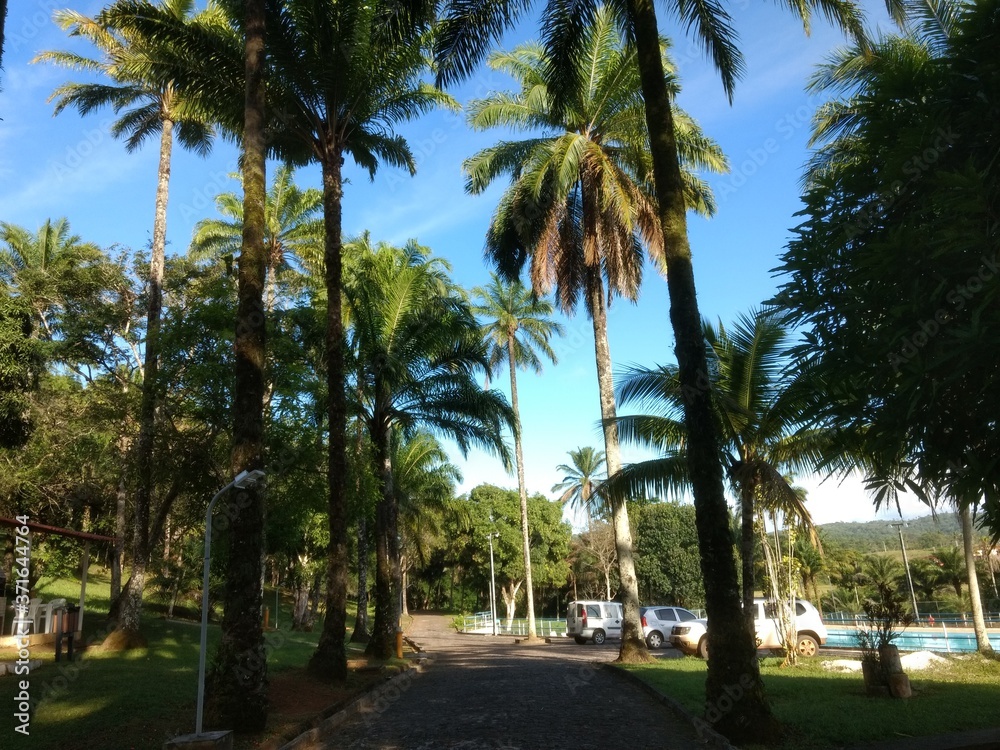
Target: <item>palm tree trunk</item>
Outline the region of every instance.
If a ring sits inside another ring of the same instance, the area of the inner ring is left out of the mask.
[[[147,324],[139,421],[140,429],[136,452],[137,464],[137,488],[133,518],[132,559],[132,573],[122,604],[116,630],[105,643],[105,648],[126,649],[144,645],[140,632],[141,606],[150,552],[149,545],[149,522],[152,493],[153,444],[155,424],[159,345],[162,308],[162,291],[166,229],[166,213],[169,185],[173,122],[165,118],[162,123],[154,222],[148,290]]]
[[[754,488],[749,482],[741,483],[741,495],[740,499],[741,513],[741,556],[742,588],[742,603],[744,615],[748,630],[755,638],[754,613],[753,601],[755,592],[754,557],[755,544],[754,525]]]
[[[395,652],[395,634],[399,624],[401,573],[397,532],[398,523],[390,452],[391,448],[389,428],[387,424],[378,425],[372,424],[372,431],[375,457],[380,480],[380,497],[376,511],[376,569],[375,614],[372,640],[366,649],[366,653],[381,659],[391,658]],[[380,391],[376,386],[376,399]]]
[[[368,643],[370,639],[368,632],[368,537],[367,520],[363,514],[358,518],[357,538],[358,560],[358,578],[357,611],[353,632],[350,638],[350,642],[363,643]]]
[[[754,642],[746,628],[740,605],[740,593],[728,524],[729,512],[725,497],[717,428],[712,410],[706,358],[686,224],[686,208],[671,109],[663,70],[656,15],[652,0],[626,0],[635,42],[645,105],[656,193],[667,261],[670,316],[676,343],[675,350],[685,405],[685,419],[689,441],[688,462],[694,498],[701,565],[706,595],[706,610],[714,625],[709,633],[709,654],[705,704],[713,708],[728,700],[726,691],[739,683],[744,689],[743,699],[733,702],[733,709],[719,716],[714,728],[736,741],[767,741],[778,733],[777,723],[772,714],[760,675]]]
[[[370,639],[368,631],[368,535],[366,511],[363,503],[357,522],[358,585],[356,618],[350,641],[354,643],[368,643]],[[356,465],[361,468],[364,457],[363,444],[364,427],[363,421],[359,418],[356,425],[355,444]],[[355,473],[355,492],[357,499],[362,497],[362,473],[358,469]]]
[[[119,477],[116,493],[115,542],[112,553],[111,572],[110,600],[113,607],[119,598],[122,585],[121,576],[124,559],[126,526],[127,474],[124,468]],[[127,454],[127,450],[123,449],[119,452],[123,459]],[[120,442],[120,446],[124,446],[124,440]]]
[[[244,193],[242,248],[238,263],[238,304],[235,337],[234,429],[231,468],[234,475],[246,470],[260,470],[265,464],[263,447],[266,344],[264,294],[266,259],[264,244],[266,187],[265,164],[266,143],[265,139],[264,48],[265,25],[263,0],[253,0],[245,4],[245,96],[242,164]],[[254,486],[232,492],[229,499],[228,559],[223,597],[224,609],[221,638],[212,671],[213,696],[225,725],[258,732],[266,726],[268,703],[267,661],[262,626],[265,506],[262,487]]]
[[[994,651],[990,642],[986,627],[978,578],[975,562],[974,539],[974,532],[971,505],[959,506],[959,513],[961,524],[964,551],[972,609],[974,629],[977,643],[977,650],[983,655],[993,655]]]
[[[325,277],[328,300],[326,341],[329,433],[328,474],[329,491],[328,514],[330,541],[328,550],[326,611],[323,628],[317,649],[310,659],[308,668],[311,673],[324,679],[344,680],[347,675],[346,648],[346,613],[349,561],[347,542],[347,492],[346,484],[347,464],[346,447],[347,411],[344,362],[344,335],[341,288],[342,278],[342,198],[343,194],[342,151],[329,133],[322,162],[325,235]]]
[[[530,533],[528,521],[528,509],[524,465],[520,417],[516,378],[515,345],[513,331],[508,331],[507,356],[509,362],[512,406],[515,417],[515,448],[519,491],[525,577],[525,586],[527,605],[528,639],[533,639],[537,637],[535,622],[530,547]]]
[[[610,352],[607,336],[607,322],[603,283],[599,266],[588,266],[586,285],[594,332],[596,360],[605,448],[605,457],[608,477],[620,471],[621,465]],[[623,607],[623,625],[621,646],[618,660],[622,662],[642,662],[650,659],[643,635],[639,607],[638,585],[635,570],[631,532],[625,500],[613,500],[611,504]]]

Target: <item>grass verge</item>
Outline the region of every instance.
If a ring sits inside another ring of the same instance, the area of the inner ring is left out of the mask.
[[[129,750],[161,747],[166,739],[194,732],[200,628],[198,621],[168,620],[159,615],[155,601],[144,607],[143,632],[150,646],[125,653],[104,653],[94,647],[77,654],[75,661],[55,663],[52,647],[32,646],[31,658],[43,662],[30,676],[29,694],[36,707],[30,723],[30,735],[25,746],[37,750]],[[276,630],[266,631],[270,704],[267,729],[259,735],[237,735],[235,745],[240,750],[251,750],[295,732],[301,725],[332,706],[344,704],[405,666],[399,662],[368,663],[361,645],[350,644],[348,656],[352,672],[344,685],[322,683],[305,674],[304,666],[316,647],[320,628],[310,633]],[[108,631],[103,619],[108,600],[106,580],[98,573],[88,582],[87,599],[88,613],[84,621],[84,642],[97,644]],[[62,596],[73,602],[79,597],[79,582],[57,580],[40,589],[44,600]],[[22,676],[8,675],[0,677],[0,704],[13,707]],[[0,747],[5,747],[14,734],[12,711],[7,711],[0,721]],[[217,623],[208,628],[208,652],[210,660],[221,634]],[[14,660],[17,652],[0,649],[0,660]],[[291,614],[284,611],[289,602],[281,602],[283,624],[291,623]],[[213,729],[206,716],[205,729]],[[274,606],[274,595],[271,589],[270,604]]]
[[[910,700],[866,697],[860,673],[829,672],[822,667],[823,657],[803,660],[795,667],[780,667],[781,659],[769,658],[762,660],[761,670],[773,711],[786,729],[787,735],[780,750],[824,750],[868,742],[888,741],[997,726],[1000,722],[992,708],[1000,703],[1000,662],[970,654],[950,656],[943,664],[909,674],[914,693]],[[651,664],[622,667],[634,673],[662,693],[675,699],[696,716],[704,715],[705,661],[692,657],[658,660]]]

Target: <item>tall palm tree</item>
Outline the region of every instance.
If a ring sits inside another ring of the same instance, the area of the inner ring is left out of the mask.
[[[107,77],[108,83],[66,83],[56,89],[51,98],[56,100],[56,114],[73,105],[83,115],[107,106],[120,116],[110,128],[115,137],[126,137],[126,147],[131,153],[158,132],[160,142],[154,222],[148,288],[148,299],[139,438],[135,449],[138,471],[132,549],[132,577],[119,613],[118,628],[107,641],[107,645],[128,648],[143,642],[139,631],[142,596],[150,551],[149,520],[152,491],[153,446],[162,297],[162,290],[171,153],[175,131],[181,144],[203,155],[208,152],[213,134],[201,111],[179,92],[173,83],[156,78],[150,70],[151,60],[161,52],[155,43],[111,23],[102,15],[94,19],[70,10],[55,12],[55,21],[73,37],[81,37],[94,44],[101,57],[92,59],[72,52],[46,50],[33,60],[51,62],[68,68]],[[182,25],[190,19],[194,6],[193,0],[163,0],[161,10]]]
[[[266,318],[264,288],[267,262],[266,233],[266,191],[265,0],[250,0],[243,4],[244,39],[243,46],[244,75],[241,177],[244,189],[242,239],[238,267],[238,298],[235,339],[234,425],[230,464],[232,473],[264,469],[264,406],[266,387]],[[239,490],[240,497],[232,506],[222,633],[213,666],[213,692],[220,711],[227,724],[249,731],[261,731],[266,725],[268,702],[267,662],[262,623],[264,536],[265,513],[263,491],[258,485]]]
[[[797,394],[784,375],[786,330],[772,313],[762,309],[740,317],[732,329],[704,324],[704,338],[712,366],[709,384],[714,406],[713,419],[721,436],[720,464],[725,465],[731,488],[741,505],[741,546],[744,611],[748,614],[747,627],[750,631],[753,609],[755,528],[760,510],[779,512],[803,525],[815,547],[819,544],[808,510],[782,469],[813,469],[822,457],[823,435],[814,431],[799,431]],[[659,458],[630,465],[606,484],[606,492],[619,495],[679,493],[691,486],[687,453],[690,449],[689,430],[683,417],[685,394],[676,365],[657,368],[630,368],[618,385],[623,403],[638,403],[651,410],[646,414],[618,418],[623,438],[660,452]]]
[[[743,631],[736,572],[728,532],[726,500],[710,396],[702,386],[709,372],[701,340],[701,327],[686,220],[687,200],[675,120],[676,113],[664,71],[656,13],[653,0],[629,0],[617,7],[620,23],[634,42],[640,74],[660,226],[665,244],[672,323],[683,386],[689,390],[684,419],[692,426],[690,458],[703,573],[706,584],[706,607],[713,619],[715,636],[706,684],[707,703],[714,705],[723,698],[727,686],[749,675],[752,684],[745,699],[716,726],[726,735],[747,739],[769,737],[777,730],[760,680],[754,641]],[[435,38],[438,83],[452,83],[469,75],[491,46],[531,4],[499,0],[447,0],[442,11],[443,20]],[[595,13],[598,0],[568,3],[563,0],[547,0],[541,17],[553,63],[546,79],[555,86],[561,104],[577,86],[577,63],[585,29]],[[743,67],[730,14],[721,4],[687,3],[676,0],[669,7],[686,31],[696,36],[712,58],[730,98]],[[787,5],[808,27],[811,14],[817,8],[854,36],[863,37],[863,25],[856,5],[842,0],[809,0]],[[901,16],[902,0],[885,0],[895,17]]]
[[[322,192],[314,188],[301,189],[293,182],[294,168],[284,165],[277,169],[266,197],[264,232],[267,283],[264,309],[269,313],[275,309],[277,273],[295,267],[317,276],[322,273],[323,222],[319,216],[322,206]],[[188,255],[196,259],[222,258],[229,262],[237,256],[242,246],[243,222],[243,202],[241,197],[231,191],[216,195],[216,209],[225,219],[203,219],[196,224]]]
[[[381,163],[415,172],[415,159],[405,140],[394,132],[396,126],[439,105],[455,106],[451,98],[419,79],[426,68],[424,42],[435,12],[431,4],[399,4],[390,0],[335,2],[328,0],[293,0],[266,5],[269,151],[294,164],[319,162],[323,174],[324,271],[327,294],[327,356],[330,499],[329,503],[330,545],[324,629],[309,668],[314,674],[337,679],[346,678],[346,610],[348,578],[346,456],[347,412],[342,287],[343,253],[342,231],[343,167],[348,156],[373,177]],[[197,92],[200,102],[231,132],[241,132],[242,102],[234,103],[233,94],[243,83],[243,59],[237,17],[229,24],[190,31],[142,0],[118,0],[108,12],[115,22],[137,30],[148,37],[169,41],[169,53],[158,60],[163,74],[172,78],[182,90]],[[242,3],[228,0],[225,4],[231,15]]]
[[[620,457],[607,330],[607,300],[616,295],[635,301],[641,281],[644,243],[654,262],[663,262],[663,243],[657,224],[655,203],[649,196],[649,162],[635,54],[623,41],[610,12],[601,8],[584,32],[582,52],[574,61],[578,85],[564,107],[556,107],[544,77],[552,61],[540,45],[530,44],[490,57],[490,66],[510,74],[520,83],[520,92],[502,92],[470,103],[470,122],[476,129],[502,125],[524,131],[543,131],[544,136],[501,143],[466,160],[467,190],[481,192],[498,177],[509,174],[513,181],[501,200],[488,234],[486,253],[504,275],[515,279],[530,254],[532,283],[538,293],[553,287],[561,309],[572,313],[581,298],[593,323],[602,423],[609,476],[620,470]],[[620,660],[648,659],[639,616],[639,603],[627,509],[623,501],[611,503],[624,605],[624,620]],[[722,171],[726,163],[720,149],[688,118],[678,118],[688,165]],[[715,208],[708,187],[688,171],[686,189],[692,207],[709,214]],[[671,74],[670,85],[676,93],[677,81]]]
[[[497,392],[483,390],[475,383],[475,373],[488,370],[489,361],[479,325],[463,296],[442,273],[444,264],[428,256],[428,251],[413,243],[402,249],[384,246],[358,261],[346,292],[353,312],[352,331],[359,354],[361,407],[372,439],[375,468],[381,490],[376,516],[376,595],[374,633],[367,652],[383,659],[393,655],[399,619],[399,598],[401,579],[398,533],[398,498],[394,486],[392,435],[398,429],[410,434],[420,428],[451,437],[464,453],[473,444],[499,455],[509,465],[509,453],[501,435],[504,426],[514,431],[514,414],[504,398]]]
[[[605,470],[606,466],[605,453],[588,446],[568,451],[572,464],[560,464],[556,469],[564,473],[563,479],[551,488],[551,492],[560,492],[559,502],[586,513],[589,525],[594,515],[606,521],[607,509],[598,489],[601,483],[606,477]]]
[[[516,373],[517,367],[530,367],[537,373],[541,373],[541,363],[536,348],[555,365],[557,357],[548,342],[551,337],[562,333],[562,326],[550,319],[554,309],[550,302],[535,297],[518,281],[506,282],[492,272],[490,285],[473,289],[476,300],[471,312],[487,321],[483,327],[488,344],[491,372],[506,360],[509,367],[511,402],[515,420],[514,433],[519,495],[520,499],[528,626],[528,640],[536,638],[530,552],[530,537],[520,417]]]

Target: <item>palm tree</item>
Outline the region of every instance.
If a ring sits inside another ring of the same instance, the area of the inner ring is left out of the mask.
[[[94,287],[98,279],[89,278],[88,269],[95,269],[104,256],[96,245],[83,242],[78,235],[71,235],[68,220],[62,218],[55,221],[47,219],[35,233],[16,225],[0,221],[0,290],[16,293],[31,309],[41,331],[46,339],[51,340],[60,332],[59,314],[68,298],[79,295],[84,287]]]
[[[541,373],[541,363],[536,348],[555,364],[556,356],[548,342],[551,337],[562,333],[562,326],[550,319],[554,309],[551,303],[534,297],[519,281],[505,282],[493,272],[489,286],[472,289],[477,301],[472,307],[472,312],[488,321],[483,327],[488,344],[491,373],[506,360],[509,366],[511,402],[515,420],[514,433],[519,495],[520,499],[528,625],[528,640],[536,638],[530,552],[530,537],[521,430],[516,374],[517,367],[530,367],[537,373]]]
[[[309,668],[315,675],[339,679],[346,678],[346,613],[348,568],[347,529],[347,412],[342,287],[342,232],[343,166],[348,155],[373,177],[381,163],[415,172],[415,159],[404,139],[393,132],[396,125],[440,105],[455,106],[452,99],[419,79],[427,64],[422,49],[435,9],[429,5],[400,5],[389,0],[337,2],[330,0],[294,0],[267,5],[268,53],[268,147],[272,153],[294,164],[318,161],[323,172],[324,270],[327,298],[327,357],[330,499],[329,504],[330,544],[324,629]],[[160,69],[183,90],[197,92],[200,102],[232,133],[242,130],[242,102],[234,103],[233,93],[243,87],[243,58],[238,29],[221,24],[190,31],[142,0],[118,0],[107,13],[119,24],[127,25],[147,37],[169,41],[169,53],[159,60]],[[231,13],[242,4],[234,1],[224,3]]]
[[[264,466],[264,407],[266,387],[266,316],[263,298],[267,260],[266,235],[265,34],[265,0],[244,2],[244,73],[242,147],[243,218],[241,250],[238,267],[238,298],[235,340],[234,426],[230,465],[234,476],[245,470],[262,470]],[[221,639],[213,666],[213,692],[220,712],[228,724],[250,731],[262,731],[266,724],[268,704],[267,657],[261,620],[265,513],[263,492],[258,486],[241,489],[229,526],[230,534]]]
[[[777,729],[764,694],[752,638],[743,631],[735,566],[729,540],[722,470],[710,396],[702,386],[709,374],[701,337],[701,327],[686,220],[687,201],[675,116],[662,59],[656,14],[653,0],[628,0],[619,8],[622,23],[634,41],[641,81],[659,222],[665,247],[671,309],[670,314],[682,383],[691,395],[684,411],[692,439],[689,453],[707,605],[718,644],[712,648],[706,687],[707,704],[715,705],[724,697],[726,687],[749,675],[752,684],[745,699],[716,726],[723,734],[748,739],[771,736]],[[451,83],[469,75],[488,50],[492,40],[505,32],[531,3],[513,4],[496,0],[448,0],[442,11],[443,19],[435,39],[438,83]],[[554,84],[561,104],[577,86],[583,32],[596,12],[597,0],[572,3],[548,0],[541,16],[553,62],[546,80]],[[713,59],[730,99],[743,66],[730,16],[721,4],[685,3],[676,1],[669,5],[687,31],[697,36]],[[817,8],[854,36],[863,37],[862,21],[856,5],[838,0],[809,0],[788,6],[801,17],[807,30],[812,9]],[[901,13],[901,0],[887,0],[887,6],[897,18]]]
[[[317,215],[322,207],[322,192],[313,188],[302,190],[293,181],[294,169],[286,164],[277,169],[266,198],[264,227],[267,285],[264,307],[269,314],[274,311],[276,303],[276,278],[278,273],[296,267],[303,269],[310,275],[319,276],[322,272],[323,223]],[[225,219],[203,219],[196,224],[189,254],[193,259],[221,258],[230,264],[242,248],[243,220],[243,208],[241,196],[227,191],[216,196],[216,209]]]
[[[376,595],[374,633],[367,652],[381,659],[394,654],[396,632],[399,625],[400,555],[398,536],[398,498],[394,485],[392,437],[397,428],[407,435],[420,428],[448,436],[464,451],[476,444],[510,462],[501,432],[505,426],[514,431],[514,414],[501,394],[480,389],[474,380],[475,372],[488,370],[489,361],[479,325],[463,296],[445,276],[446,265],[412,242],[403,250],[384,245],[357,261],[351,282],[345,290],[353,316],[352,333],[359,354],[361,407],[372,440],[375,469],[381,491],[376,514]]]
[[[462,479],[460,471],[449,460],[446,452],[434,436],[424,432],[418,432],[406,440],[397,430],[393,442],[393,484],[399,509],[401,560],[401,589],[402,615],[408,615],[407,574],[414,564],[427,562],[431,551],[439,541],[442,531],[439,525],[447,502],[454,497],[455,484]]]
[[[606,464],[605,453],[588,446],[568,451],[572,464],[560,464],[556,469],[564,473],[563,480],[552,487],[551,492],[562,492],[558,499],[560,503],[586,512],[589,528],[592,519],[595,515],[602,520],[606,520],[608,514],[606,505],[598,490],[601,483],[606,477],[605,472]]]
[[[938,568],[942,582],[946,583],[952,587],[957,598],[961,601],[962,593],[962,588],[967,578],[964,556],[964,552],[956,547],[944,547],[932,551],[929,558]]]
[[[138,471],[132,550],[132,575],[119,615],[118,628],[106,642],[106,646],[128,648],[144,643],[139,631],[142,596],[150,552],[149,519],[152,490],[153,447],[164,259],[166,240],[166,212],[174,128],[181,144],[204,155],[209,149],[213,132],[200,111],[170,83],[157,79],[150,70],[151,61],[160,51],[156,44],[109,22],[103,14],[95,19],[70,10],[55,12],[55,21],[72,36],[82,37],[95,45],[101,56],[96,59],[65,51],[45,51],[33,60],[51,62],[75,70],[106,76],[110,83],[66,83],[56,89],[51,98],[56,100],[56,114],[73,105],[83,115],[104,107],[111,107],[116,114],[125,113],[110,127],[114,137],[126,137],[127,151],[136,151],[147,139],[159,132],[160,143],[154,223],[148,289],[147,320],[139,437],[135,452]],[[189,21],[194,5],[193,0],[164,0],[161,9],[181,25]]]
[[[784,377],[786,328],[766,309],[741,316],[732,330],[704,324],[704,339],[713,367],[708,386],[713,395],[714,419],[722,439],[719,462],[726,467],[729,483],[741,506],[741,547],[744,609],[748,631],[753,613],[755,528],[762,510],[781,513],[806,529],[814,546],[819,546],[808,509],[782,469],[812,468],[819,462],[824,445],[822,432],[799,430],[797,393]],[[624,496],[677,494],[691,486],[688,455],[690,443],[688,426],[683,418],[686,393],[675,365],[656,368],[630,368],[618,384],[622,403],[638,403],[648,408],[648,414],[621,417],[618,421],[623,439],[660,452],[660,458],[629,465],[607,483],[605,492]]]
[[[502,92],[470,104],[470,122],[476,129],[502,125],[520,130],[547,131],[546,136],[498,144],[465,161],[468,191],[481,192],[500,175],[511,174],[512,184],[501,199],[488,234],[486,254],[506,277],[516,278],[530,254],[532,283],[537,293],[553,287],[561,309],[572,313],[581,297],[593,324],[605,452],[609,476],[619,471],[620,461],[607,330],[606,293],[636,300],[641,280],[643,257],[641,239],[656,263],[663,260],[663,246],[656,219],[656,207],[648,192],[650,174],[635,53],[623,44],[610,12],[601,9],[586,30],[580,56],[575,61],[580,84],[565,108],[556,108],[545,82],[545,71],[552,62],[539,45],[531,44],[491,56],[490,65],[512,75],[522,87],[517,93]],[[626,504],[616,502],[611,504],[625,614],[620,660],[648,659],[639,618],[639,602]],[[722,153],[688,117],[682,119],[688,164],[722,171],[726,165]],[[688,172],[687,193],[692,206],[709,214],[714,207],[708,187]],[[671,76],[671,87],[676,93],[677,81]]]

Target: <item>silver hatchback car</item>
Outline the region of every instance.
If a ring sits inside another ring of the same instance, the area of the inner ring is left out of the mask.
[[[659,648],[666,642],[668,642],[672,627],[677,624],[694,620],[698,617],[695,613],[681,607],[667,606],[645,606],[640,608],[641,621],[643,629],[643,633],[648,647],[652,649]]]

